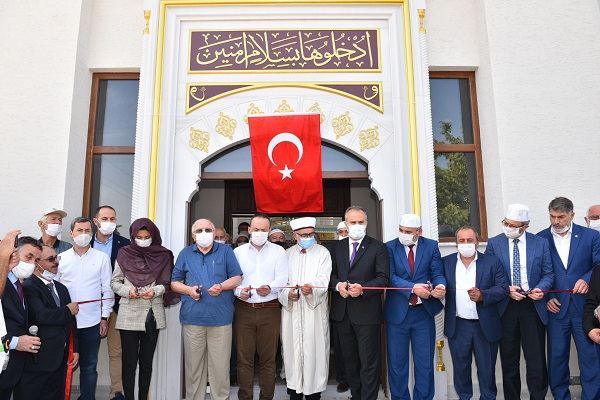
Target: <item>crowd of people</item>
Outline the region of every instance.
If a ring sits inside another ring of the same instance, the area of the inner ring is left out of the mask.
[[[113,207],[99,206],[92,220],[81,216],[71,220],[69,234],[74,244],[59,239],[66,214],[62,209],[45,209],[39,221],[42,238],[18,237],[20,230],[10,231],[0,243],[0,335],[3,349],[0,353],[0,399],[63,399],[70,386],[72,369],[79,365],[80,400],[95,399],[100,338],[107,336],[112,399],[135,399],[137,370],[137,399],[147,400],[152,374],[152,364],[160,330],[166,327],[165,308],[181,302],[179,314],[184,350],[186,399],[204,399],[209,384],[211,399],[229,400],[231,384],[239,385],[238,399],[253,400],[255,368],[258,376],[261,399],[274,399],[277,350],[281,350],[284,376],[290,400],[318,400],[328,384],[330,351],[333,347],[339,392],[350,390],[351,399],[375,400],[380,389],[382,364],[382,324],[386,327],[388,380],[391,399],[430,399],[434,398],[435,316],[445,308],[444,325],[452,360],[454,387],[460,399],[470,399],[474,394],[471,380],[473,355],[482,399],[497,398],[495,364],[500,353],[504,399],[521,399],[520,363],[521,349],[525,358],[527,388],[531,399],[544,399],[549,387],[555,399],[569,399],[569,365],[571,336],[577,347],[583,399],[600,399],[600,204],[588,208],[585,227],[574,223],[573,202],[559,196],[548,204],[550,226],[536,235],[527,232],[530,222],[528,206],[510,204],[502,221],[503,234],[490,238],[484,253],[478,252],[478,230],[466,225],[455,233],[457,252],[442,258],[437,241],[424,237],[419,215],[403,214],[398,225],[398,237],[385,243],[366,235],[367,213],[361,206],[349,206],[337,230],[338,241],[323,247],[316,232],[316,217],[291,219],[292,244],[288,247],[285,232],[271,228],[270,216],[260,213],[239,226],[236,240],[207,218],[195,221],[190,232],[193,244],[181,250],[177,257],[163,245],[159,228],[148,218],[135,219],[129,228],[129,239],[116,233],[117,215]],[[409,390],[410,348],[415,386]]]

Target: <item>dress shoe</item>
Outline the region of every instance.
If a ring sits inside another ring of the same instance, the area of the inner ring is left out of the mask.
[[[237,387],[238,385],[237,377],[236,375],[232,375],[231,377],[230,375],[230,386],[233,387]]]
[[[347,383],[345,382],[341,383],[340,382],[337,386],[337,391],[338,393],[342,393],[348,391],[349,387]]]

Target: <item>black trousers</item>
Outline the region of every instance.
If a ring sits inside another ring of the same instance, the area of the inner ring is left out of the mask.
[[[158,338],[157,333],[152,341],[144,331],[136,331],[120,330],[122,353],[122,369],[123,393],[126,400],[134,400],[135,373],[139,361],[138,400],[147,400],[152,372],[152,366],[153,358]]]
[[[14,389],[13,396],[13,400],[49,400],[64,399],[65,393],[67,364],[66,357],[57,370],[48,372],[42,371],[28,371],[24,370],[20,380]]]
[[[520,301],[509,299],[509,303],[501,319],[503,334],[500,344],[500,355],[502,366],[504,399],[509,400],[521,400],[520,363],[520,351],[522,347],[527,369],[526,374],[526,379],[531,400],[544,400],[548,389],[548,377],[545,350],[546,327],[540,319],[532,299],[527,298]]]
[[[307,395],[302,394],[304,393],[299,393],[289,388],[287,388],[287,392],[290,396],[290,400],[303,400],[304,397],[307,400],[320,400],[321,396],[321,392]]]
[[[341,345],[344,350],[343,357],[347,381],[351,389],[351,395],[353,400],[373,400],[377,399],[379,390],[381,370],[381,325],[359,325],[351,323],[347,311],[342,321],[336,321]]]

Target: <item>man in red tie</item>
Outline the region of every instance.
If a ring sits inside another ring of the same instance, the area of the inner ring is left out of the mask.
[[[422,232],[420,217],[414,214],[406,214],[401,217],[398,238],[386,243],[390,257],[390,286],[401,290],[391,290],[387,292],[384,308],[384,318],[386,322],[388,362],[388,375],[392,399],[411,399],[408,387],[409,363],[409,347],[412,343],[415,383],[413,391],[413,399],[433,399],[434,393],[433,360],[435,353],[435,341],[436,333],[434,317],[443,307],[439,299],[445,296],[446,281],[444,277],[438,242],[421,236]]]

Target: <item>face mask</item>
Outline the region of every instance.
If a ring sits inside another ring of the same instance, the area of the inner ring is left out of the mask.
[[[100,227],[97,229],[104,235],[111,235],[114,231],[116,228],[116,223],[114,223],[105,221],[100,223]]]
[[[465,258],[469,258],[474,256],[476,252],[475,244],[471,243],[468,243],[464,244],[459,244],[457,245],[459,254]]]
[[[589,228],[599,231],[600,231],[600,220],[589,220]]]
[[[312,247],[316,242],[315,238],[314,237],[310,238],[305,238],[307,239],[301,238],[300,245],[303,249],[308,249]]]
[[[521,236],[520,229],[521,228],[512,228],[504,226],[503,227],[503,231],[507,238],[511,239],[515,239]]]
[[[264,245],[267,241],[268,237],[268,232],[262,232],[258,231],[256,232],[252,232],[251,235],[251,241],[254,245],[259,246],[259,247]]]
[[[152,238],[141,240],[143,239],[137,239],[136,237],[135,241],[136,245],[140,247],[148,247],[150,246],[152,242]]]
[[[46,234],[53,237],[57,237],[62,231],[62,225],[58,224],[48,224],[48,226],[46,230]]]
[[[225,241],[223,240],[215,240],[214,242],[222,244],[225,244]]]
[[[279,241],[276,241],[271,243],[278,245],[282,247],[285,247],[285,244],[287,243]]]
[[[49,281],[51,281],[55,278],[56,274],[46,270],[42,270],[44,271],[41,274],[41,276],[45,279]]]
[[[350,225],[348,229],[349,233],[349,237],[356,241],[360,240],[365,236],[366,232],[366,225],[353,224],[355,225]]]
[[[88,234],[81,234],[75,237],[74,238],[74,242],[80,247],[86,247],[90,242],[92,238],[92,236]]]
[[[570,223],[563,228],[559,230],[556,230],[553,225],[552,227],[552,231],[557,234],[561,234],[565,233],[570,229],[571,225]]]
[[[19,262],[12,270],[13,274],[19,279],[25,279],[29,277],[33,272],[35,268],[35,264],[33,264],[27,263],[23,261],[19,261]]]
[[[342,236],[338,236],[338,240],[342,240],[346,238],[347,236],[346,237]]]
[[[213,242],[213,234],[212,232],[208,232],[202,231],[204,232],[196,233],[195,237],[197,245],[201,247],[202,248],[206,248],[210,246]]]
[[[414,245],[417,242],[414,240],[414,236],[416,235],[411,234],[407,234],[399,233],[398,237],[400,242],[401,243],[406,246]]]

